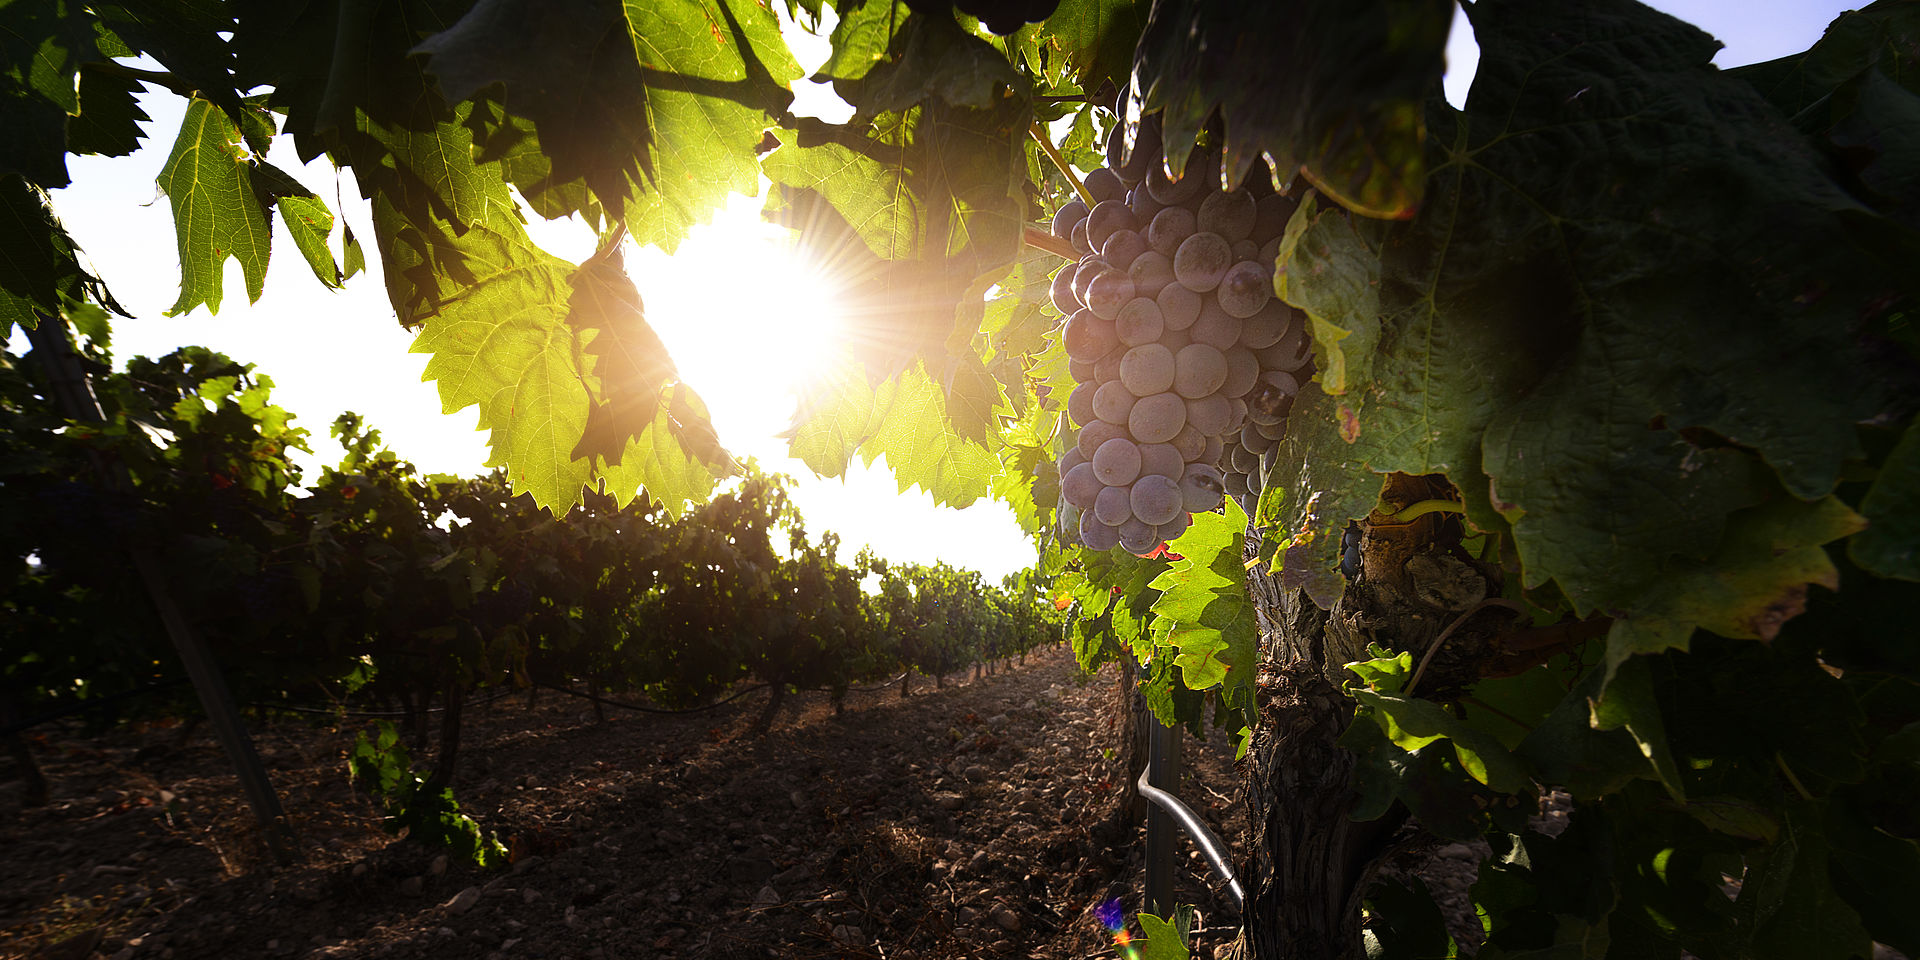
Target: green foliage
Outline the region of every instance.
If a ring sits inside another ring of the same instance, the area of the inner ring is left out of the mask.
[[[1198,690],[1220,686],[1226,704],[1251,717],[1258,642],[1254,606],[1246,591],[1246,571],[1242,560],[1247,519],[1236,503],[1228,503],[1224,514],[1197,513],[1190,528],[1169,547],[1180,556],[1149,584],[1159,594],[1150,607],[1154,616],[1152,631],[1158,650],[1171,652],[1188,688]]]
[[[1348,208],[1374,216],[1404,218],[1420,205],[1424,180],[1422,103],[1439,75],[1453,5],[1435,0],[1375,0],[1361,5],[1337,0],[1315,0],[1223,6],[1186,0],[1155,4],[1134,57],[1133,111],[1163,110],[1168,161],[1180,170],[1204,128],[1218,112],[1227,136],[1211,149],[1223,151],[1228,181],[1237,185],[1264,160],[1271,161],[1276,186],[1292,181],[1295,169]]]
[[[1173,921],[1142,912],[1136,916],[1142,930],[1142,936],[1128,941],[1128,946],[1132,948],[1128,953],[1143,960],[1187,960],[1192,954],[1187,942],[1186,932]]]
[[[742,679],[837,688],[908,665],[936,672],[1040,642],[1060,616],[1084,666],[1130,656],[1157,714],[1194,722],[1205,688],[1249,708],[1260,638],[1242,566],[1249,534],[1259,536],[1260,575],[1330,611],[1342,600],[1341,539],[1353,521],[1404,507],[1380,501],[1385,477],[1427,474],[1459,491],[1455,562],[1476,561],[1504,593],[1466,614],[1525,613],[1491,639],[1462,629],[1491,675],[1436,693],[1408,685],[1426,651],[1378,650],[1349,679],[1358,817],[1405,807],[1429,833],[1495,845],[1474,893],[1488,934],[1483,956],[1850,956],[1871,937],[1914,952],[1916,655],[1905,628],[1915,601],[1914,259],[1920,252],[1915,5],[1885,1],[1843,18],[1806,54],[1721,72],[1706,34],[1628,0],[1472,3],[1481,66],[1464,111],[1434,100],[1450,5],[1426,0],[1340,5],[1065,0],[1047,22],[991,38],[969,19],[882,0],[844,3],[822,73],[855,108],[844,125],[791,116],[786,85],[799,76],[770,8],[740,0],[541,5],[522,0],[290,6],[256,2],[143,10],[15,2],[0,11],[0,323],[66,319],[102,361],[110,299],[45,206],[71,152],[121,155],[137,147],[135,82],[111,57],[151,56],[155,82],[194,97],[162,179],[177,216],[184,309],[219,306],[221,264],[236,257],[252,298],[265,280],[270,206],[322,281],[344,281],[365,263],[350,236],[335,267],[326,206],[259,159],[277,129],[353,174],[370,203],[389,295],[451,410],[478,405],[500,474],[470,481],[419,476],[352,419],[339,425],[350,456],[295,502],[285,450],[301,441],[259,377],[219,356],[191,351],[104,381],[105,427],[78,430],[46,413],[46,385],[11,357],[2,369],[9,684],[72,700],[156,678],[123,571],[72,546],[141,536],[167,545],[196,617],[265,689],[285,689],[264,654],[298,651],[308,677],[392,693],[583,676],[668,703],[699,703]],[[1236,183],[1264,169],[1303,197],[1276,259],[1275,292],[1306,315],[1316,353],[1253,517],[1201,515],[1169,559],[1094,553],[1051,540],[1068,377],[1045,281],[1055,265],[1021,243],[1071,192],[1030,141],[1033,124],[1070,116],[1066,155],[1093,166],[1103,131],[1162,109],[1168,162]],[[774,185],[766,210],[843,273],[856,356],[803,402],[790,449],[820,474],[879,459],[945,504],[1004,498],[1046,550],[1033,575],[995,588],[954,569],[847,565],[803,536],[778,480],[732,461],[663,349],[616,257],[621,233],[669,248],[731,191],[753,193],[763,173]],[[1422,889],[1368,890],[1370,950],[1450,954]],[[523,229],[520,197],[540,216],[579,215],[604,231],[600,254],[577,266],[540,251]],[[1536,784],[1572,797],[1568,829],[1551,838],[1527,827]],[[129,464],[136,496],[91,490],[83,463],[103,453]],[[52,658],[18,641],[27,635],[77,640]],[[1107,81],[1127,87],[1123,117],[1101,104]]]
[[[271,237],[270,223],[257,201],[241,133],[234,121],[210,102],[196,98],[190,102],[171,154],[159,177],[160,188],[168,195],[174,215],[182,273],[181,294],[167,314],[176,316],[202,304],[216,314],[222,298],[222,270],[228,256],[241,264],[249,302],[257,300],[264,287]]]
[[[468,816],[461,813],[450,788],[428,790],[426,781],[413,772],[407,750],[399,741],[399,733],[390,722],[379,721],[375,738],[370,740],[363,730],[348,754],[349,777],[386,806],[382,829],[436,847],[444,847],[463,860],[485,868],[506,863],[507,849]]]

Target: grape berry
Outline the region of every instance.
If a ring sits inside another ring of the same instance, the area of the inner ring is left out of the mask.
[[[1095,205],[1074,200],[1062,205],[1052,221],[1052,233],[1071,242],[1083,257],[1062,267],[1050,287],[1053,304],[1066,316],[1063,335],[1076,385],[1067,413],[1080,432],[1061,460],[1061,523],[1067,539],[1099,551],[1118,546],[1145,556],[1186,530],[1191,513],[1217,509],[1231,495],[1251,514],[1300,385],[1311,377],[1310,346],[1303,316],[1273,295],[1273,267],[1281,235],[1297,203],[1282,193],[1261,194],[1266,171],[1257,167],[1247,188],[1225,192],[1217,184],[1218,157],[1196,149],[1183,177],[1171,178],[1160,162],[1159,116],[1151,115],[1142,125],[1130,159],[1117,126],[1108,142],[1108,163],[1084,181]]]

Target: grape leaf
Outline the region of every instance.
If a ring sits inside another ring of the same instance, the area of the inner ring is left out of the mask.
[[[1666,735],[1665,723],[1655,696],[1651,669],[1645,659],[1636,659],[1624,664],[1608,664],[1601,696],[1589,700],[1589,726],[1600,731],[1625,729],[1673,799],[1682,804],[1687,802],[1685,787]]]
[[[410,349],[433,354],[422,377],[437,381],[445,413],[479,404],[479,429],[490,430],[488,466],[505,466],[516,490],[531,492],[538,504],[560,511],[573,504],[590,478],[590,465],[573,459],[573,449],[586,426],[589,399],[574,358],[575,334],[566,323],[570,265],[537,249],[515,225],[473,225],[456,239],[440,238],[438,254],[456,253],[467,280],[459,286],[438,290],[430,312],[412,318],[424,324]],[[391,281],[396,269],[404,273],[421,263],[398,236],[406,229],[387,203],[375,201],[375,223]]]
[[[811,79],[817,82],[840,80],[857,80],[864,77],[874,66],[884,61],[895,36],[909,15],[907,5],[899,0],[845,0],[835,7],[839,18],[831,34],[831,54]]]
[[[1354,222],[1341,207],[1320,209],[1311,194],[1296,210],[1283,241],[1274,278],[1275,295],[1304,312],[1309,322],[1318,380],[1324,393],[1342,395],[1370,381],[1373,359],[1381,333],[1379,241],[1372,230]]]
[[[986,321],[983,298],[1022,252],[1021,152],[1014,144],[1029,114],[1023,101],[1009,100],[990,110],[964,110],[935,100],[856,130],[811,124],[767,157],[766,170],[776,184],[767,215],[798,229],[807,254],[838,273],[856,361],[870,372],[920,368],[939,373],[944,421],[931,425],[967,448],[982,450],[997,411],[1006,408],[997,382],[969,347]],[[849,437],[856,446],[870,438],[883,447],[865,450],[869,459],[884,452],[895,468],[917,469],[913,450],[883,446],[894,441],[918,446],[933,442],[924,425],[868,423],[857,416],[865,435]],[[870,409],[872,384],[840,376],[830,382],[854,393],[839,401],[817,394],[801,410]],[[840,467],[846,456],[815,451],[807,456]],[[969,503],[975,488],[936,481],[943,488],[966,489]],[[983,485],[992,470],[978,476]]]
[[[1173,659],[1181,668],[1188,686],[1199,691],[1221,684],[1228,705],[1251,710],[1259,638],[1254,605],[1246,590],[1247,573],[1243,560],[1247,518],[1236,502],[1227,501],[1224,513],[1193,513],[1190,528],[1168,546],[1180,556],[1150,584],[1160,594],[1152,605],[1155,632],[1163,631],[1164,643],[1178,650]]]
[[[82,62],[106,59],[99,49],[92,11],[79,4],[12,3],[0,8],[0,62],[8,66],[0,74],[0,129],[7,133],[0,141],[0,175],[17,174],[47,190],[69,184],[65,160],[70,116],[82,110],[76,83]]]
[[[617,502],[624,504],[641,488],[672,517],[681,517],[690,505],[706,503],[717,483],[715,468],[687,451],[702,447],[687,438],[701,436],[702,427],[710,434],[709,413],[689,386],[677,383],[667,389],[664,401],[655,406],[653,422],[627,442],[619,463],[606,466],[601,472]]]
[[[1495,737],[1449,714],[1437,703],[1401,694],[1410,673],[1412,657],[1408,651],[1385,657],[1382,649],[1374,645],[1375,660],[1350,663],[1346,667],[1360,678],[1360,684],[1349,684],[1347,691],[1359,705],[1355,721],[1371,719],[1392,744],[1411,753],[1442,739],[1450,740],[1461,768],[1480,783],[1502,793],[1520,793],[1528,788],[1529,781],[1524,769]]]
[[[1807,584],[1818,584],[1832,590],[1839,588],[1838,571],[1821,545],[1861,530],[1867,522],[1833,496],[1811,503],[1779,495],[1771,501],[1729,516],[1724,537],[1713,554],[1703,562],[1674,561],[1645,591],[1629,614],[1615,620],[1607,636],[1607,671],[1610,677],[1630,656],[1684,648],[1696,627],[1730,638],[1773,639],[1784,622],[1804,610]]]
[[[774,184],[792,191],[809,191],[834,209],[874,257],[887,260],[909,258],[918,251],[923,224],[920,201],[907,183],[908,168],[871,149],[858,149],[836,141],[804,146],[797,131],[775,131],[782,145],[764,158],[763,171]],[[798,224],[798,214],[784,214],[784,205],[798,202],[794,195],[777,188],[770,200],[769,211]],[[816,249],[824,245],[817,239],[813,240]],[[824,262],[837,259],[829,253]]]
[[[1277,181],[1290,182],[1295,168],[1345,207],[1375,217],[1408,217],[1419,204],[1425,173],[1421,106],[1440,74],[1453,5],[1443,2],[1304,0],[1255,4],[1222,4],[1193,0],[1156,2],[1134,55],[1131,113],[1164,109],[1164,140],[1171,169],[1183,167],[1197,137],[1216,110],[1225,122],[1226,179],[1237,185],[1263,155],[1271,158]]]
[[[210,101],[237,124],[245,111],[232,71],[236,58],[224,35],[235,28],[234,10],[222,0],[145,0],[136,4],[96,3],[88,6],[99,18],[100,24],[126,52],[114,55],[151,57],[179,81],[184,89],[194,90],[197,96]]]
[[[1537,723],[1512,753],[1530,766],[1533,778],[1542,785],[1563,787],[1577,799],[1595,799],[1617,791],[1635,779],[1658,779],[1661,773],[1651,756],[1644,752],[1632,732],[1616,726],[1605,730],[1593,726],[1593,703],[1599,699],[1607,671],[1598,667],[1590,669],[1544,720]],[[1645,670],[1644,660],[1634,660],[1626,670]]]
[[[1285,538],[1276,571],[1285,590],[1303,589],[1316,605],[1330,610],[1345,588],[1339,568],[1342,536],[1351,520],[1367,516],[1377,503],[1383,480],[1341,435],[1341,427],[1350,421],[1350,408],[1343,409],[1341,398],[1329,397],[1314,382],[1303,386],[1290,413],[1288,434],[1281,440],[1256,509],[1255,525],[1274,529]]]
[[[1044,24],[1041,42],[1065,62],[1063,74],[1088,91],[1097,90],[1105,80],[1125,84],[1149,4],[1134,0],[1063,0]]]
[[[139,106],[136,98],[142,89],[139,81],[109,74],[97,69],[81,70],[78,89],[80,109],[67,123],[67,151],[74,153],[119,156],[129,155],[138,149],[144,134],[139,124],[151,119]]]
[[[1784,116],[1794,116],[1830,97],[1835,90],[1867,73],[1880,73],[1916,93],[1920,93],[1920,58],[1914,54],[1914,40],[1920,36],[1920,11],[1904,3],[1874,3],[1865,9],[1841,13],[1829,26],[1820,40],[1806,51],[1769,61],[1739,67],[1727,72],[1750,83],[1776,105]]]
[[[1204,685],[1198,688],[1187,679],[1184,671],[1175,658],[1157,656],[1141,669],[1142,677],[1136,686],[1143,701],[1158,722],[1169,727],[1185,726],[1197,737],[1204,736],[1205,702]]]
[[[1308,306],[1322,332],[1350,334],[1323,348],[1323,381],[1346,394],[1303,391],[1258,520],[1279,522],[1309,556],[1298,576],[1325,581],[1315,601],[1332,597],[1330,534],[1364,511],[1356,497],[1302,528],[1313,494],[1366,488],[1360,471],[1444,472],[1462,491],[1475,524],[1491,530],[1510,523],[1528,587],[1556,581],[1578,612],[1627,610],[1673,555],[1701,556],[1717,545],[1726,514],[1761,501],[1768,489],[1749,448],[1800,498],[1814,499],[1832,490],[1841,463],[1856,453],[1851,423],[1872,415],[1882,402],[1849,330],[1858,314],[1886,301],[1889,283],[1860,256],[1850,222],[1866,212],[1828,178],[1820,160],[1746,85],[1717,75],[1707,62],[1713,43],[1698,31],[1635,4],[1596,2],[1577,18],[1497,1],[1475,7],[1488,57],[1464,115],[1433,103],[1427,204],[1414,221],[1337,230],[1335,220],[1297,221],[1283,285],[1288,298]],[[1365,271],[1333,262],[1379,250],[1378,329],[1370,360],[1361,356],[1372,333],[1372,286]],[[1818,297],[1787,285],[1810,269],[1827,280]],[[1731,155],[1711,129],[1770,149]],[[1753,222],[1729,225],[1726,210],[1753,211]],[[1303,484],[1302,469],[1327,479]]]
[[[0,175],[0,329],[11,330],[10,323],[32,329],[37,326],[39,314],[62,316],[64,301],[91,301],[125,314],[101,283],[78,265],[75,246],[54,215],[43,192],[19,174]]]
[[[1829,870],[1834,888],[1859,914],[1873,938],[1906,953],[1920,950],[1920,919],[1910,907],[1920,895],[1920,843],[1876,828],[1862,804],[1845,802],[1854,798],[1832,798],[1824,804],[1823,831],[1830,848]]]
[[[792,96],[786,86],[803,75],[781,37],[773,11],[750,0],[624,0],[626,23],[647,87],[644,107],[653,138],[650,170],[643,164],[642,190],[627,207],[624,218],[635,241],[673,251],[689,227],[708,218],[730,192],[751,196],[758,194],[760,174],[756,151],[775,113],[784,112]]]
[[[222,266],[229,256],[240,262],[249,302],[257,300],[262,292],[270,252],[271,228],[251,185],[251,170],[239,130],[230,117],[211,102],[197,98],[189,102],[173,149],[157,180],[171,203],[182,276],[180,296],[166,314],[176,316],[203,304],[216,314],[222,299]]]
[[[1152,605],[1159,593],[1149,585],[1168,567],[1168,560],[1139,558],[1116,549],[1101,554],[1080,546],[1065,551],[1079,561],[1080,571],[1062,574],[1061,585],[1078,604],[1078,613],[1068,628],[1081,667],[1092,670],[1121,652],[1143,661],[1152,655]]]
[[[964,32],[952,18],[933,14],[910,16],[890,44],[889,57],[867,69],[858,79],[835,79],[835,91],[865,116],[903,112],[922,102],[937,99],[957,108],[988,109],[996,104],[1005,88],[1021,89],[1021,79],[1001,52],[984,40]]]
[[[991,484],[992,496],[1008,505],[1023,528],[1029,535],[1039,535],[1053,524],[1059,501],[1059,479],[1056,460],[1050,448],[1057,421],[1056,414],[1046,410],[1029,396],[1025,417],[1004,426],[998,438],[1002,445],[997,453],[1002,468]]]
[[[642,168],[651,166],[651,136],[646,108],[647,92],[620,5],[612,0],[576,0],[560,4],[530,0],[480,0],[454,25],[419,44],[414,50],[428,55],[427,68],[438,80],[445,97],[455,101],[499,96],[508,111],[528,119],[538,136],[539,154],[551,164],[547,173],[555,184],[582,178],[615,218],[621,215],[632,182],[640,179]],[[481,127],[507,122],[490,111],[477,110],[469,116],[485,119]],[[484,89],[499,83],[504,94]]]
[[[1920,418],[1911,423],[1881,467],[1879,474],[1859,506],[1868,528],[1847,541],[1849,558],[1863,569],[1880,576],[1920,581]]]
[[[902,492],[918,485],[942,504],[964,508],[989,492],[991,480],[999,471],[998,459],[985,447],[958,437],[947,429],[947,398],[921,365],[916,364],[873,386],[863,369],[841,369],[823,378],[803,397],[791,435],[791,453],[823,477],[841,476],[857,451],[869,466],[884,454]]]
[[[334,223],[334,216],[322,201],[313,196],[283,196],[278,199],[276,206],[296,245],[319,280],[328,287],[337,287],[344,281],[326,242]]]
[[[619,246],[612,246],[583,263],[571,278],[568,323],[581,333],[587,355],[589,406],[581,437],[570,456],[606,466],[610,479],[621,478],[611,489],[621,505],[643,483],[670,513],[678,517],[684,500],[701,501],[715,481],[706,465],[724,466],[732,460],[720,446],[702,401],[680,378],[664,346],[646,320],[638,292],[620,265]],[[646,465],[637,471],[618,472],[631,450],[641,456]]]
[[[1142,937],[1129,940],[1126,955],[1143,960],[1189,960],[1191,952],[1178,927],[1173,923],[1143,911],[1137,917],[1141,927]]]

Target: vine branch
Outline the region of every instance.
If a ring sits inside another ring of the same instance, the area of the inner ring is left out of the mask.
[[[1493,597],[1484,599],[1460,615],[1430,643],[1403,692],[1404,696],[1411,697],[1430,662],[1449,637],[1472,617],[1483,610],[1492,607],[1500,607],[1524,614],[1525,610],[1519,603],[1502,598]],[[1422,503],[1442,502],[1451,503],[1451,501],[1423,501]]]
[[[1069,261],[1079,260],[1080,255],[1070,242],[1054,235],[1050,232],[1033,226],[1025,226],[1023,233],[1023,239],[1026,245],[1055,254]]]
[[[1383,517],[1384,522],[1407,523],[1433,513],[1465,513],[1465,506],[1459,502],[1447,499],[1429,499],[1415,502]]]
[[[1096,205],[1096,201],[1077,174],[1059,151],[1052,143],[1044,127],[1036,122],[1030,126],[1030,134],[1057,168],[1074,188],[1081,200],[1090,210]]]

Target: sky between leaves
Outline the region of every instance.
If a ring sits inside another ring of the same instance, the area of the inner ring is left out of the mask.
[[[160,316],[179,293],[171,215],[153,186],[186,104],[162,91],[141,100],[151,117],[145,149],[126,158],[70,157],[74,186],[54,193],[55,208],[99,274],[135,316],[115,328],[115,356],[160,355],[180,345],[202,344],[258,366],[276,382],[276,399],[315,434],[306,467],[337,462],[341,451],[325,434],[332,417],[347,408],[365,415],[395,451],[430,472],[478,474],[487,452],[473,409],[442,416],[434,386],[419,379],[428,357],[407,351],[411,336],[396,325],[375,264],[340,291],[327,291],[306,271],[281,264],[257,304],[230,296],[218,315]],[[834,325],[830,292],[812,270],[793,260],[783,231],[758,222],[760,199],[736,196],[712,226],[698,228],[673,258],[655,249],[629,250],[628,265],[657,330],[686,378],[709,403],[720,438],[729,449],[796,478],[795,499],[814,537],[830,529],[842,535],[845,561],[864,544],[891,560],[925,562],[940,560],[996,578],[1032,563],[1033,549],[1005,506],[987,500],[965,510],[939,508],[919,489],[901,495],[883,461],[868,469],[856,459],[843,480],[815,478],[774,435],[786,426],[807,358],[829,350]],[[1834,0],[1659,0],[1651,5],[1703,27],[1727,45],[1714,61],[1725,68],[1805,50],[1848,4]],[[361,237],[372,238],[369,215],[350,180],[338,185],[324,160],[304,169],[283,139],[271,158],[329,201]],[[591,253],[594,238],[584,225],[534,221],[529,232],[547,251],[577,262]],[[1456,17],[1448,48],[1447,98],[1463,102],[1477,55],[1463,17]],[[795,112],[841,121],[848,110],[823,84],[797,83]],[[819,38],[791,28],[787,40],[810,73],[829,53],[823,29]],[[238,275],[228,278],[227,290],[245,290]]]

